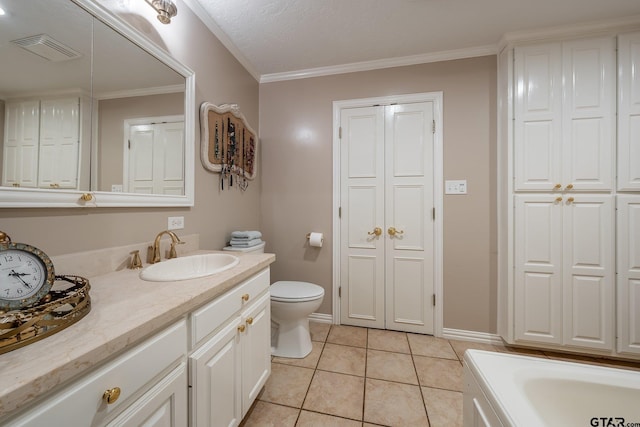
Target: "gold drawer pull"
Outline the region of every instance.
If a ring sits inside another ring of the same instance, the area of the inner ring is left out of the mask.
[[[249,325],[252,325],[253,324],[253,320],[255,320],[251,317],[250,317],[246,319],[246,323]]]
[[[554,186],[554,190],[557,190],[561,188],[562,186],[561,184],[557,184]]]
[[[103,400],[108,404],[112,404],[116,402],[120,396],[122,390],[118,387],[114,387],[114,388],[107,390],[103,393]]]
[[[238,329],[238,331],[242,333],[243,332],[246,330],[246,326],[242,324],[243,325],[239,325],[237,329]]]
[[[562,197],[557,197],[555,200],[555,202],[561,202],[563,200]]]
[[[567,200],[567,203],[572,203],[574,202],[574,198],[573,197],[569,197]]]
[[[568,184],[565,188],[567,190],[569,190],[573,189],[574,185],[573,187],[573,184]]]
[[[243,301],[247,302],[249,300],[250,296],[249,294],[243,294],[241,298],[242,298]]]

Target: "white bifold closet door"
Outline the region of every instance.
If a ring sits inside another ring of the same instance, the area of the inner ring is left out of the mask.
[[[432,213],[434,205],[433,182],[433,102],[342,109],[341,114],[341,254],[340,258],[341,324],[433,334],[434,324],[433,290],[434,286],[434,223]]]

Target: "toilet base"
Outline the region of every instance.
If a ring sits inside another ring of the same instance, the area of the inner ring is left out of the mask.
[[[274,321],[277,332],[272,334],[272,356],[288,358],[304,358],[311,352],[312,346],[309,329],[309,321],[306,317],[300,320],[285,322],[280,322]]]

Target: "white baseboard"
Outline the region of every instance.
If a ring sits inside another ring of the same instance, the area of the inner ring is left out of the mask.
[[[310,321],[314,321],[320,323],[325,323],[332,324],[333,322],[333,316],[329,314],[317,313],[313,313],[308,317]]]
[[[494,345],[502,345],[504,344],[502,339],[499,335],[481,332],[462,330],[447,328],[443,328],[442,334],[442,338],[448,339],[452,339],[470,341],[489,344]]]

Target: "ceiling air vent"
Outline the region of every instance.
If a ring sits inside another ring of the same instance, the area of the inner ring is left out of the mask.
[[[14,40],[11,42],[35,54],[48,60],[56,62],[74,59],[81,57],[82,55],[76,51],[56,40],[45,34],[38,34],[40,35],[31,36],[20,39]]]

